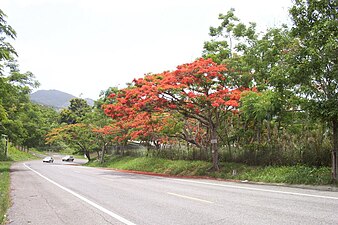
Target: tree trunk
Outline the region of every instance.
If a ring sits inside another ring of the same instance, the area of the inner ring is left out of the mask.
[[[229,159],[232,160],[232,156],[231,141],[230,143],[228,132],[226,128],[224,130],[225,132],[226,140],[228,148],[229,155]]]
[[[87,156],[88,161],[91,161],[91,159],[89,151],[85,149],[84,151],[85,153],[86,158]]]
[[[271,119],[269,114],[268,117],[267,123],[268,137],[268,141],[270,144],[271,140],[271,135],[272,137],[271,132]]]
[[[104,158],[106,150],[106,144],[103,144],[102,149],[100,161],[100,163],[103,163],[104,162]]]
[[[335,117],[332,121],[333,129],[333,142],[332,159],[332,178],[334,182],[337,182],[337,160],[338,142],[338,121]]]
[[[219,158],[217,138],[216,128],[217,127],[213,126],[211,128],[211,150],[212,154],[213,168],[211,168],[215,171],[219,171]]]
[[[80,148],[82,152],[83,152],[85,156],[88,160],[89,162],[91,160],[90,156],[90,152],[86,149],[88,148],[86,147],[79,142],[77,142],[77,144]]]
[[[259,121],[257,123],[257,131],[256,135],[258,146],[260,145],[261,141],[261,123],[263,122]]]

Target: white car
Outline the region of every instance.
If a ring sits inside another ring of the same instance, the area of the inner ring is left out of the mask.
[[[74,157],[72,156],[66,155],[68,156],[63,157],[62,160],[63,161],[68,161],[73,162],[74,161]]]
[[[44,158],[43,161],[43,162],[52,163],[53,163],[54,159],[52,157],[48,156]]]

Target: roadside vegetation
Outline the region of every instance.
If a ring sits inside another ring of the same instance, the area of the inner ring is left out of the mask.
[[[92,108],[83,98],[72,99],[68,107],[58,111],[46,106],[37,105],[30,101],[29,93],[40,85],[32,73],[20,71],[15,50],[12,44],[17,32],[6,22],[7,16],[0,10],[0,158],[5,152],[5,142],[24,150],[34,148],[41,152],[65,152],[75,155],[85,155],[91,165],[189,176],[194,175],[227,179],[306,184],[332,184],[337,182],[338,123],[338,71],[337,67],[338,35],[338,1],[295,0],[289,11],[292,24],[272,27],[264,31],[258,31],[255,23],[245,24],[237,17],[234,8],[218,15],[218,24],[210,27],[209,40],[205,41],[199,58],[192,62],[183,62],[175,70],[154,74],[150,73],[129,82],[125,88],[111,87],[102,92]],[[10,162],[1,162],[1,175],[6,181]],[[27,156],[11,155],[13,160],[21,160]]]
[[[5,217],[4,217],[7,210],[9,206],[9,199],[10,183],[10,179],[9,170],[11,163],[12,162],[8,162],[0,161],[0,224],[3,224]]]
[[[26,152],[23,152],[15,148],[10,146],[8,149],[8,157],[1,156],[0,159],[0,224],[3,224],[5,221],[5,215],[10,204],[10,167],[13,162],[29,160],[33,159],[37,159],[36,157]]]
[[[212,164],[210,162],[202,161],[172,160],[146,157],[133,157],[127,156],[123,157],[119,156],[108,157],[103,164],[96,160],[87,163],[88,166],[97,167],[104,167],[123,170],[142,171],[140,172],[156,173],[160,175],[169,175],[187,177],[197,177],[214,178],[227,180],[261,182],[272,183],[298,184],[315,185],[327,185],[331,184],[331,175],[329,167],[320,167],[318,168],[301,165],[289,166],[269,166],[265,167],[253,166],[248,166],[244,164],[236,163],[220,163],[220,171],[211,171]]]
[[[295,1],[289,12],[293,24],[289,27],[285,25],[270,28],[262,32],[258,31],[255,23],[244,24],[237,16],[234,8],[218,16],[219,22],[209,30],[210,39],[204,42],[201,57],[192,62],[183,63],[174,70],[155,74],[150,73],[129,82],[126,88],[111,87],[102,92],[94,107],[90,108],[83,99],[73,99],[68,107],[60,112],[57,125],[48,131],[46,140],[48,145],[65,145],[87,157],[90,162],[95,157],[104,166],[106,155],[142,157],[149,157],[148,161],[174,160],[201,161],[211,164],[205,172],[216,176],[229,177],[221,171],[230,163],[246,166],[250,170],[236,175],[242,179],[259,180],[273,182],[304,183],[330,183],[325,175],[312,179],[331,167],[331,183],[337,182],[338,116],[337,104],[338,76],[336,52],[338,48],[335,38],[338,32],[337,19],[337,1],[300,1]],[[125,150],[138,144],[133,151]],[[313,181],[304,180],[302,176],[307,177]]]

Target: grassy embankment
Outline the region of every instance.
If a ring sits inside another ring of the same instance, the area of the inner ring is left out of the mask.
[[[295,184],[322,185],[327,185],[332,184],[331,179],[330,168],[326,167],[319,168],[303,166],[302,165],[277,167],[255,167],[234,163],[221,163],[221,168],[219,172],[210,172],[211,163],[200,161],[169,160],[156,158],[148,158],[144,157],[140,158],[126,157],[113,157],[102,164],[96,161],[87,164],[88,166],[99,167],[105,167],[126,170],[144,171],[149,172],[172,175],[179,176],[204,176],[214,178],[236,180],[244,180],[256,182],[278,183]]]
[[[0,158],[0,224],[3,224],[5,221],[5,214],[9,206],[10,200],[9,191],[10,193],[10,175],[9,173],[11,164],[16,161],[22,161],[32,159],[36,159],[36,157],[28,153],[20,151],[11,146],[8,150],[8,157],[6,160]]]

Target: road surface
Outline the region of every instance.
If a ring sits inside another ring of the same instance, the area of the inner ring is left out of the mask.
[[[158,225],[167,224],[180,225],[253,224],[315,224],[338,224],[338,192],[322,191],[275,186],[257,185],[198,179],[179,179],[124,173],[110,170],[77,166],[56,159],[54,163],[48,164],[41,161],[33,161],[14,164],[11,171],[12,183],[12,205],[8,213],[8,223],[12,225],[22,225],[26,224],[39,225],[53,224],[90,225],[121,224]]]

